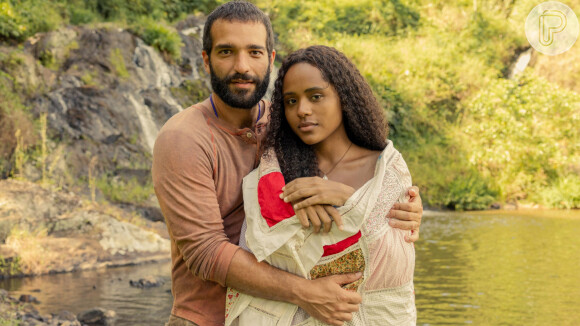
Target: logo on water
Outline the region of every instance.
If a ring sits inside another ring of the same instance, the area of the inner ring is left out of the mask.
[[[526,20],[525,27],[526,36],[533,48],[542,53],[549,55],[556,55],[564,52],[570,49],[577,39],[580,31],[578,19],[574,12],[566,5],[556,1],[550,1],[539,4],[529,14]]]

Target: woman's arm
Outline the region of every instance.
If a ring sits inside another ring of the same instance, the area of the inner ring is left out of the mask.
[[[316,233],[322,226],[325,232],[329,231],[333,219],[335,220],[340,229],[342,225],[342,221],[338,216],[338,212],[331,206],[343,206],[347,199],[355,192],[354,188],[348,186],[338,182],[323,179],[319,177],[305,177],[293,180],[283,188],[283,192],[280,196],[284,201],[293,203],[293,207],[301,223],[305,227],[309,227],[309,221],[311,221]],[[414,186],[407,189],[407,194],[410,196],[409,203],[396,203],[386,217],[392,217],[390,224],[392,227],[412,231],[412,235],[404,239],[408,242],[415,242],[419,237],[419,232],[423,211],[422,202],[418,187]]]

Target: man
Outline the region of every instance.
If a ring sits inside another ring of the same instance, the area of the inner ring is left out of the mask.
[[[258,165],[260,148],[267,121],[267,103],[261,100],[266,91],[275,56],[273,32],[268,17],[252,4],[245,2],[230,2],[221,6],[209,15],[205,25],[203,40],[203,56],[206,70],[210,74],[214,93],[206,100],[172,117],[161,130],[155,145],[152,174],[156,193],[169,230],[172,248],[172,289],[174,304],[168,325],[223,325],[225,317],[225,287],[230,286],[254,296],[293,303],[301,307],[314,317],[329,324],[340,325],[351,318],[351,313],[357,310],[362,298],[357,293],[344,290],[340,285],[355,281],[361,275],[354,274],[336,275],[311,281],[293,275],[256,261],[254,255],[237,247],[244,215],[241,184],[244,176]],[[418,230],[422,211],[418,190],[414,189],[410,193],[415,192],[414,203],[400,207],[407,211],[396,211],[394,215],[409,220],[396,222],[398,226]]]

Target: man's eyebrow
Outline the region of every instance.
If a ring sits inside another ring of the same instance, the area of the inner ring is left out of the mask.
[[[224,44],[217,44],[215,47],[216,50],[223,49],[227,49],[235,47],[231,44],[226,43]]]
[[[264,46],[255,44],[251,44],[246,47],[249,49],[257,49],[264,50],[267,48]]]

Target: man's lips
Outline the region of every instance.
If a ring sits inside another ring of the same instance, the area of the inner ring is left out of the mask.
[[[243,88],[247,88],[254,84],[255,83],[251,80],[233,80],[232,79],[231,84],[233,84],[237,87]]]

